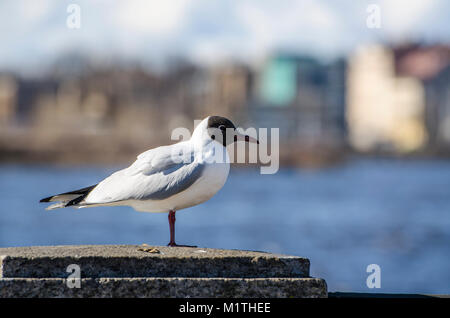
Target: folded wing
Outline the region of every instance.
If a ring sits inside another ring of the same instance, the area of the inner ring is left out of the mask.
[[[186,143],[180,143],[175,145],[159,147],[140,154],[136,161],[129,167],[113,174],[99,183],[79,205],[84,206],[94,204],[103,204],[131,200],[162,200],[185,190],[201,177],[204,166],[196,159],[194,150]]]

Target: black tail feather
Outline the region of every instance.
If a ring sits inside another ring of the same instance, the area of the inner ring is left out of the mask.
[[[50,200],[55,196],[49,196],[51,197],[44,198],[39,201],[39,202],[43,203],[44,202],[50,202]]]
[[[96,183],[95,185],[72,191],[51,196],[46,198],[41,199],[40,202],[50,202],[55,196],[70,195],[80,195],[80,196],[68,202],[66,206],[74,205],[78,203],[86,197],[97,185]]]

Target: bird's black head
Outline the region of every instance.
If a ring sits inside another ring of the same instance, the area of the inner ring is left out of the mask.
[[[218,116],[210,116],[208,120],[207,126],[209,135],[210,135],[211,139],[223,142],[222,143],[225,147],[229,144],[234,143],[234,134],[233,134],[227,138],[227,129],[229,133],[230,132],[235,130],[236,128],[232,122],[228,119],[224,117]]]

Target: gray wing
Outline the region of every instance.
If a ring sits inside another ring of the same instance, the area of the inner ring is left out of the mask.
[[[160,200],[165,199],[185,190],[201,177],[204,168],[203,164],[195,160],[195,153],[188,143],[179,143],[174,145],[160,147],[150,150],[139,155],[136,161],[129,167],[113,174],[99,183],[85,199],[81,204],[96,204],[109,203],[128,200]]]

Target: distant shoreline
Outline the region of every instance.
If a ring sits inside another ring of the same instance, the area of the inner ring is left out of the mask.
[[[125,165],[130,164],[136,160],[137,155],[148,149],[137,149],[134,151],[126,150],[122,152],[106,151],[98,151],[90,152],[86,149],[75,149],[72,151],[43,150],[9,149],[0,148],[0,164],[25,164],[23,165],[47,164],[67,166],[86,165]],[[382,153],[366,153],[364,154],[351,151],[346,151],[318,150],[314,150],[283,154],[280,155],[280,167],[289,168],[301,167],[303,168],[318,169],[330,167],[348,162],[349,161],[361,159],[374,159],[401,160],[406,162],[412,160],[446,160],[450,159],[450,154],[442,153],[418,153],[407,155],[397,155]],[[246,168],[255,166],[255,164],[241,163],[234,163],[233,167]]]

